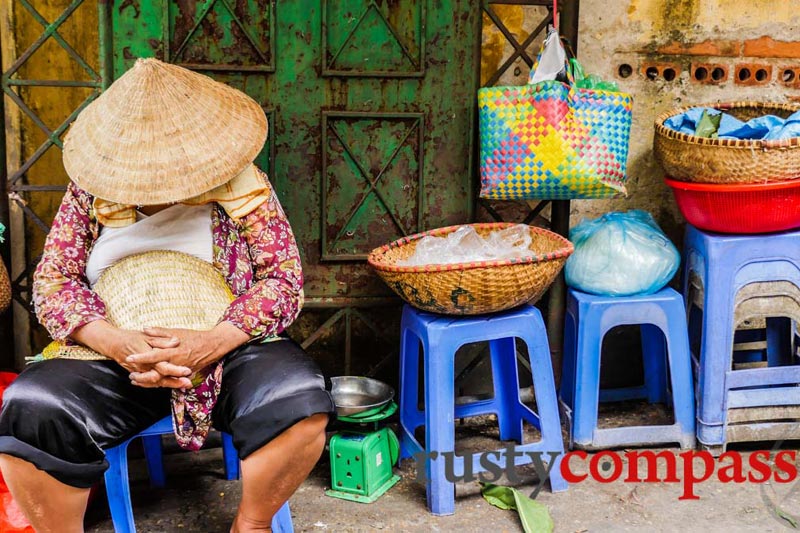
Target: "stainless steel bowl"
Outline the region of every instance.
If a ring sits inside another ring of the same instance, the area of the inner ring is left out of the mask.
[[[382,407],[391,402],[394,396],[394,389],[383,382],[370,378],[355,376],[341,376],[330,378],[332,385],[331,393],[336,407],[337,416],[347,416]]]

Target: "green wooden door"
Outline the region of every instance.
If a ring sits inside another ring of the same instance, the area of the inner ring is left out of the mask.
[[[374,247],[417,231],[466,221],[471,217],[472,199],[471,155],[481,6],[471,0],[179,0],[128,0],[114,3],[111,11],[113,72],[118,76],[138,57],[153,56],[200,71],[243,90],[263,105],[270,121],[269,138],[258,162],[268,173],[287,212],[302,249],[308,306],[349,306],[389,296],[388,290],[365,264],[366,254]]]

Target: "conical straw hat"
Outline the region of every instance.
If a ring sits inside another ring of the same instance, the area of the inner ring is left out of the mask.
[[[199,330],[210,330],[219,322],[234,297],[223,276],[209,263],[187,254],[173,251],[150,251],[128,257],[116,263],[104,271],[93,288],[105,304],[107,321],[119,328],[140,331],[148,327],[177,328]],[[62,343],[54,342],[43,351],[45,358],[106,359],[103,355],[83,346],[67,346]]]
[[[78,116],[65,138],[63,160],[68,176],[79,186],[95,196],[109,201],[132,205],[154,205],[181,201],[206,192],[229,181],[255,159],[263,147],[267,132],[267,119],[258,103],[242,92],[197,73],[153,59],[139,59],[132,68],[116,81]]]

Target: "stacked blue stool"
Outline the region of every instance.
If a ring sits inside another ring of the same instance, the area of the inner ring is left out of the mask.
[[[165,486],[165,480],[161,444],[161,435],[173,434],[172,417],[166,417],[128,440],[111,449],[106,450],[106,459],[110,465],[105,474],[105,485],[115,533],[135,533],[136,529],[133,516],[128,474],[127,448],[131,441],[138,437],[142,438],[151,486],[160,488]],[[231,480],[239,478],[239,460],[230,435],[223,432],[223,452],[225,465],[226,479]],[[288,501],[275,515],[272,522],[272,531],[278,533],[293,533],[293,526]]]
[[[622,446],[679,443],[682,448],[693,448],[695,441],[694,395],[689,344],[684,303],[681,295],[672,289],[666,288],[652,295],[619,297],[590,295],[570,288],[568,295],[560,402],[569,424],[571,447],[594,449]],[[640,324],[645,382],[644,386],[600,390],[600,367],[603,338],[613,327]],[[673,405],[674,423],[669,425],[639,426],[599,429],[597,422],[599,401],[616,401],[645,398],[652,403],[667,403]]]
[[[694,299],[690,293],[692,284],[697,283],[702,290],[702,321],[694,319],[695,313],[690,314],[690,333],[693,346],[698,347],[694,362],[697,375],[697,436],[702,444],[712,448],[723,447],[729,442],[742,440],[798,438],[796,422],[780,424],[767,420],[761,426],[762,431],[749,431],[746,438],[735,434],[729,426],[729,410],[736,410],[737,420],[741,411],[777,406],[800,406],[800,366],[793,364],[795,357],[785,349],[786,342],[780,340],[790,334],[781,330],[791,326],[784,320],[767,320],[767,351],[768,367],[733,371],[732,359],[737,313],[737,302],[741,302],[741,295],[756,284],[774,284],[784,282],[800,288],[800,230],[767,235],[724,235],[705,232],[689,225],[686,232],[684,270],[684,296],[690,309]],[[759,429],[753,424],[750,429]]]
[[[527,305],[517,309],[490,315],[471,317],[458,317],[429,314],[405,305],[401,326],[400,389],[401,458],[407,458],[419,453],[438,452],[438,457],[425,459],[427,500],[430,511],[437,515],[453,514],[455,510],[455,486],[445,478],[445,460],[440,453],[454,451],[454,424],[457,419],[492,413],[497,416],[501,440],[522,443],[524,420],[532,424],[541,432],[541,441],[515,446],[518,452],[542,452],[544,461],[554,462],[550,476],[551,489],[555,492],[568,489],[558,467],[564,450],[553,374],[545,327],[540,313],[535,307]],[[490,346],[494,394],[492,399],[455,405],[454,368],[456,351],[463,345],[488,341]],[[534,412],[520,401],[515,339],[520,338],[528,348],[538,413]],[[424,409],[419,409],[419,380],[420,342],[424,372]],[[464,458],[456,457],[454,461],[454,474],[461,477],[464,472]],[[472,474],[486,470],[480,464],[478,454],[472,457]],[[425,426],[425,446],[415,438],[415,429]],[[529,455],[514,458],[514,466],[532,462]],[[495,463],[506,467],[505,453]]]

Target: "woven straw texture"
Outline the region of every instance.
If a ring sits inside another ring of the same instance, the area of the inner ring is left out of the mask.
[[[253,161],[263,147],[267,132],[266,116],[258,103],[242,92],[197,73],[153,59],[140,59],[79,115],[65,138],[63,160],[66,171],[73,181],[94,196],[110,201],[133,205],[150,205],[176,202],[201,194],[227,182]]]
[[[530,227],[532,240],[530,257],[511,260],[413,267],[396,266],[397,261],[406,259],[412,255],[420,238],[428,235],[443,236],[456,230],[461,226],[454,226],[434,230],[404,238],[374,250],[368,260],[382,278],[400,297],[413,306],[423,310],[441,314],[458,315],[472,315],[495,312],[538,300],[553,282],[573,250],[573,246],[567,239],[542,228]],[[506,228],[514,225],[509,223],[472,224],[480,235],[485,236],[495,230]]]
[[[5,311],[10,304],[12,296],[9,275],[4,263],[0,259],[0,312]]]
[[[481,153],[481,198],[513,200],[551,199],[608,198],[625,195],[626,170],[633,98],[627,93],[577,89],[566,84],[554,81],[524,86],[483,88],[478,91]]]
[[[42,352],[42,356],[46,359],[60,358],[84,360],[104,360],[109,358],[86,347],[79,345],[65,345],[57,341],[52,341]]]
[[[696,106],[674,109],[659,116],[655,122],[654,154],[667,175],[675,180],[705,183],[760,183],[795,179],[800,177],[800,137],[777,141],[710,139],[678,132],[664,125],[668,118],[685,112]],[[699,106],[718,109],[745,121],[767,114],[771,114],[786,118],[800,108],[800,104],[737,102]]]
[[[224,278],[211,264],[184,253],[169,251],[154,251],[131,256],[120,261],[105,271],[93,288],[106,305],[106,312],[108,321],[119,328],[140,331],[147,327],[183,328],[197,330],[208,330],[216,325],[234,298]],[[106,359],[103,355],[81,346],[54,345],[48,347],[43,353],[45,358],[59,357],[78,359]]]

